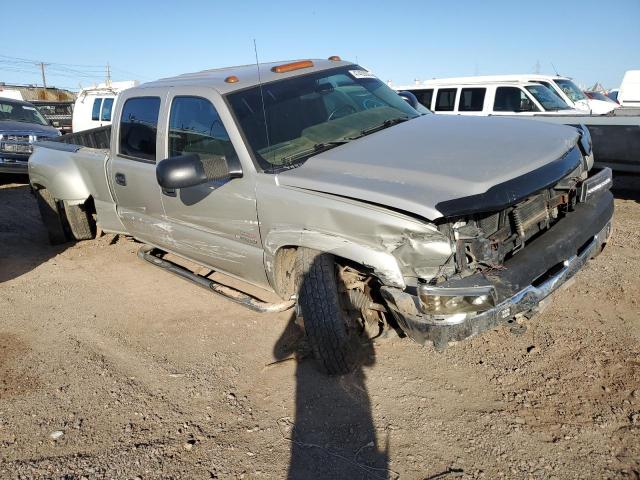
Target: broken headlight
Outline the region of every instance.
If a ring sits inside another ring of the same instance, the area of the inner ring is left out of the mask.
[[[426,285],[421,285],[418,290],[418,294],[420,301],[420,308],[424,313],[435,317],[444,320],[451,316],[455,316],[480,313],[494,308],[496,304],[496,296],[495,289],[490,286],[484,286],[464,288],[455,288],[437,287]]]

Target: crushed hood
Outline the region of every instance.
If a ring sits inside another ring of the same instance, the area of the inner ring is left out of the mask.
[[[282,186],[299,188],[353,198],[402,210],[433,220],[444,215],[436,206],[451,200],[483,194],[496,185],[502,184],[540,168],[562,157],[575,146],[579,135],[575,128],[530,120],[478,117],[425,115],[356,140],[311,157],[301,166],[279,174],[278,183]]]

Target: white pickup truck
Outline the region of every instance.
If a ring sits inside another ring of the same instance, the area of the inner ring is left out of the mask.
[[[363,335],[375,336],[391,327],[421,343],[429,342],[439,349],[520,315],[531,316],[539,303],[603,249],[609,235],[613,210],[610,169],[595,171],[588,132],[571,127],[502,118],[450,117],[422,114],[371,73],[354,64],[334,57],[327,60],[303,60],[205,71],[151,82],[121,92],[113,109],[113,126],[61,137],[61,141],[40,143],[29,162],[30,181],[53,242],[92,238],[97,224],[104,231],[131,235],[145,244],[139,256],[153,264],[258,311],[278,311],[296,306],[319,364],[329,373],[346,373],[359,362]],[[278,294],[282,301],[268,304],[167,259],[166,252]]]

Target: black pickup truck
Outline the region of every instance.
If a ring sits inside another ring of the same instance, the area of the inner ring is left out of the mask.
[[[27,174],[27,162],[33,150],[33,144],[37,141],[45,140],[60,136],[60,132],[45,119],[35,106],[30,103],[18,100],[0,98],[0,173]]]
[[[50,101],[36,100],[32,101],[33,105],[37,107],[40,112],[49,123],[60,131],[61,134],[67,134],[72,132],[72,116],[74,103],[67,101]]]

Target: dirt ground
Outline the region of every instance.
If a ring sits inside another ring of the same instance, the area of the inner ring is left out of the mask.
[[[523,325],[505,326],[447,349],[443,354],[399,338],[374,343],[370,363],[348,377],[329,378],[315,372],[290,314],[257,314],[204,291],[137,259],[138,243],[110,236],[57,248],[48,246],[34,200],[22,178],[0,180],[0,478],[94,479],[208,478],[435,479],[575,479],[640,478],[640,177],[617,177],[615,231],[606,251],[579,274],[570,286],[555,295],[548,309]]]

